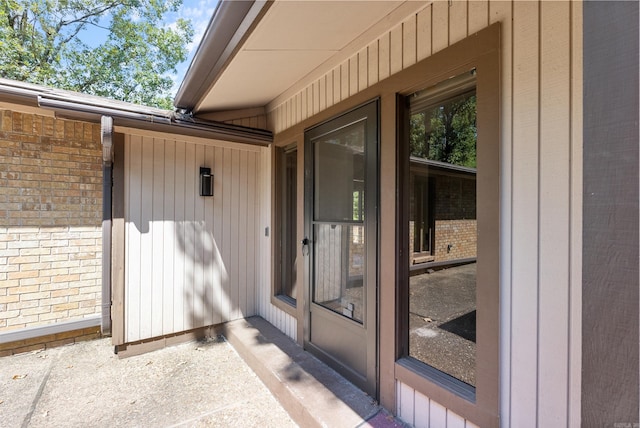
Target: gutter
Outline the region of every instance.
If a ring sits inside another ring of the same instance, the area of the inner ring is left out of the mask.
[[[137,105],[68,91],[61,90],[0,78],[0,101],[4,101],[53,110],[58,117],[94,122],[101,122],[103,116],[108,116],[112,118],[114,126],[120,126],[160,132],[262,146],[267,146],[273,142],[273,135],[270,131],[233,125],[220,122],[197,119],[187,114]]]
[[[249,0],[243,1],[221,0],[216,8],[184,78],[174,99],[174,106],[178,109],[191,113],[197,108],[202,99],[211,89],[254,26],[272,5],[274,0]]]
[[[97,121],[103,116],[109,116],[113,118],[114,126],[120,126],[190,136],[263,146],[269,145],[273,140],[273,136],[270,131],[193,118],[186,114],[161,110],[162,114],[130,111],[109,107],[104,107],[88,104],[83,104],[40,95],[38,99],[38,105],[43,108],[54,110],[59,116],[88,121]]]
[[[102,241],[102,280],[101,331],[102,335],[107,336],[111,335],[112,280],[111,281],[112,263],[112,210],[113,154],[112,148],[113,142],[113,118],[104,115],[101,119],[102,166],[103,172],[103,202]]]

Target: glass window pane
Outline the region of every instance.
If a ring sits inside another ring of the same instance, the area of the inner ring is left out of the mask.
[[[364,225],[343,225],[323,223],[314,225],[314,250],[315,276],[313,296],[313,302],[361,323],[362,324],[365,298],[363,284],[363,275],[365,271],[365,250]]]
[[[418,99],[410,102],[409,134],[410,156],[409,194],[410,198],[409,217],[410,274],[409,287],[409,354],[408,355],[475,387],[476,369],[476,268],[477,238],[476,215],[476,99],[474,90],[468,90],[463,93],[441,100]]]
[[[297,241],[297,155],[296,149],[285,150],[279,149],[278,154],[278,205],[280,221],[279,226],[280,261],[279,266],[279,287],[275,294],[287,297],[294,303],[297,295],[296,272],[296,257],[298,248]]]
[[[314,141],[314,199],[314,221],[362,221],[364,209],[363,191],[364,187],[364,167],[365,121],[360,121],[324,136]]]

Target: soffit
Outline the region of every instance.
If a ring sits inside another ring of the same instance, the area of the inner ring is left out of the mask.
[[[276,0],[242,45],[210,89],[201,99],[195,109],[196,113],[256,107],[265,105],[350,45],[355,40],[381,23],[393,12],[407,2],[394,1],[305,1]],[[384,22],[385,27],[389,26],[389,22]]]

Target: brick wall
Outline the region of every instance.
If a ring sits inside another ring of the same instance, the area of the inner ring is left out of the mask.
[[[0,332],[93,316],[100,314],[101,278],[102,168],[101,167],[100,125],[6,110],[0,112]]]

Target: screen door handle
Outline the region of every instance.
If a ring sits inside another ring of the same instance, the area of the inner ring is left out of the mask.
[[[309,249],[308,247],[310,242],[309,238],[305,237],[301,242],[302,246],[302,254],[305,256],[309,254]]]

